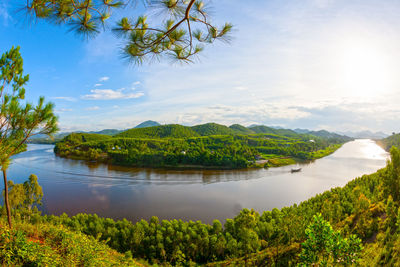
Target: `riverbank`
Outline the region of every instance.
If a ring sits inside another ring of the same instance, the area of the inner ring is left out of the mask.
[[[343,144],[336,144],[338,145],[333,145],[328,147],[325,149],[313,152],[311,154],[313,158],[309,160],[302,159],[298,158],[288,157],[276,157],[276,155],[264,155],[264,157],[269,159],[265,159],[254,162],[256,163],[251,167],[255,168],[259,168],[280,167],[289,165],[300,164],[298,163],[303,164],[309,163],[317,159],[321,159],[322,158],[330,155],[342,147]]]

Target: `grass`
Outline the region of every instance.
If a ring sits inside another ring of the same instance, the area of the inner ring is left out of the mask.
[[[56,226],[48,224],[32,224],[24,222],[15,222],[13,229],[9,229],[5,221],[0,220],[0,264],[6,266],[146,266],[133,260],[131,256],[119,253],[108,247],[105,243],[97,240],[82,233],[71,231],[62,226]]]
[[[269,159],[268,164],[269,167],[277,167],[289,165],[296,164],[298,161],[296,159],[289,157],[285,157],[287,158],[279,158]]]

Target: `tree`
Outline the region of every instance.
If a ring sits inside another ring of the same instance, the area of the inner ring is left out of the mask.
[[[12,47],[9,51],[4,53],[0,59],[0,154],[0,165],[2,169],[5,189],[4,194],[9,226],[12,227],[11,220],[11,215],[8,194],[7,171],[12,156],[25,150],[25,143],[29,137],[39,134],[45,134],[50,136],[58,130],[57,125],[57,119],[53,111],[54,105],[50,103],[45,104],[44,97],[40,97],[37,106],[30,103],[23,103],[25,96],[25,84],[29,81],[29,76],[23,74],[23,60],[20,54],[19,47],[16,48]]]
[[[247,260],[247,255],[254,252],[258,250],[260,246],[260,242],[256,230],[257,224],[259,220],[259,214],[253,210],[243,209],[234,219],[235,233],[236,238],[238,241],[238,247],[241,254],[246,256],[245,260]]]
[[[156,18],[149,21],[147,16],[143,15],[132,19],[125,17],[119,20],[112,30],[116,36],[124,40],[123,54],[133,63],[140,64],[149,59],[158,59],[165,54],[179,61],[192,62],[193,57],[203,50],[205,44],[209,44],[217,40],[229,41],[228,33],[232,30],[232,24],[226,23],[219,28],[211,23],[208,13],[209,8],[208,1],[194,0],[146,0],[148,6],[167,15],[166,19],[158,24]],[[115,10],[122,7],[132,5],[129,0],[120,1],[116,0],[28,0],[24,5],[29,14],[35,19],[43,19],[56,24],[67,24],[71,30],[87,38],[92,37],[99,33],[101,29],[105,29],[105,24]]]
[[[390,195],[392,196],[394,201],[396,202],[400,200],[400,149],[395,146],[393,146],[390,151],[391,156],[391,160],[387,165],[387,172],[385,176],[384,177],[384,181],[386,193],[387,196]]]
[[[318,214],[313,216],[313,222],[307,227],[306,232],[307,240],[302,245],[302,250],[299,256],[301,261],[300,266],[308,266],[312,265],[323,266],[338,264],[350,265],[358,261],[362,248],[361,240],[354,235],[352,235],[348,238],[343,238],[339,231],[334,231],[330,223],[324,220],[321,214]]]
[[[8,181],[9,195],[9,199],[10,207],[14,209],[22,209],[26,210],[31,211],[33,205],[41,204],[41,200],[43,195],[42,187],[39,185],[37,176],[33,174],[29,175],[29,179],[22,184],[15,184],[10,180]],[[6,193],[3,191],[3,195]]]

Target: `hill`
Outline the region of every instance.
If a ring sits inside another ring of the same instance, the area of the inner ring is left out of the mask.
[[[382,132],[373,132],[366,130],[368,131],[353,132],[349,131],[345,132],[341,132],[338,134],[342,134],[353,138],[358,138],[379,139],[385,138],[389,136],[389,135]]]
[[[393,146],[398,147],[400,147],[400,134],[394,134],[390,136],[383,139],[377,141],[377,143],[387,151],[389,151]]]
[[[100,134],[105,135],[109,135],[111,136],[119,133],[123,131],[122,130],[112,129],[103,129],[105,130],[97,131],[91,131],[86,133]],[[83,132],[81,133],[85,133],[87,132]]]
[[[214,123],[205,123],[207,124],[198,125],[191,127],[195,132],[202,136],[217,135],[232,135],[236,133],[234,130],[224,125],[222,125]]]
[[[156,126],[160,126],[161,124],[155,121],[150,120],[143,122],[133,128],[143,128]]]
[[[294,136],[298,135],[295,131],[288,129],[276,129],[262,125],[260,126],[255,126],[248,128],[251,130],[256,133],[271,134],[281,135],[286,136]]]
[[[297,128],[293,130],[297,133],[303,134],[306,134],[310,132],[311,131],[307,129],[303,129]]]
[[[115,137],[130,138],[185,138],[201,136],[190,127],[180,125],[176,124],[171,124],[169,125],[165,125],[149,127],[141,128],[135,128],[127,130],[115,135]]]
[[[325,130],[320,130],[318,131],[309,131],[308,134],[309,134],[320,137],[327,138],[341,138],[345,137],[345,136],[337,134],[338,133],[329,132]]]
[[[234,130],[236,134],[255,134],[255,132],[248,128],[239,124],[234,124],[228,127],[233,130]]]

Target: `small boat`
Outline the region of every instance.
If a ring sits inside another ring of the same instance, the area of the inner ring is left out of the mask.
[[[291,171],[291,173],[298,172],[300,172],[302,168],[292,168]]]

